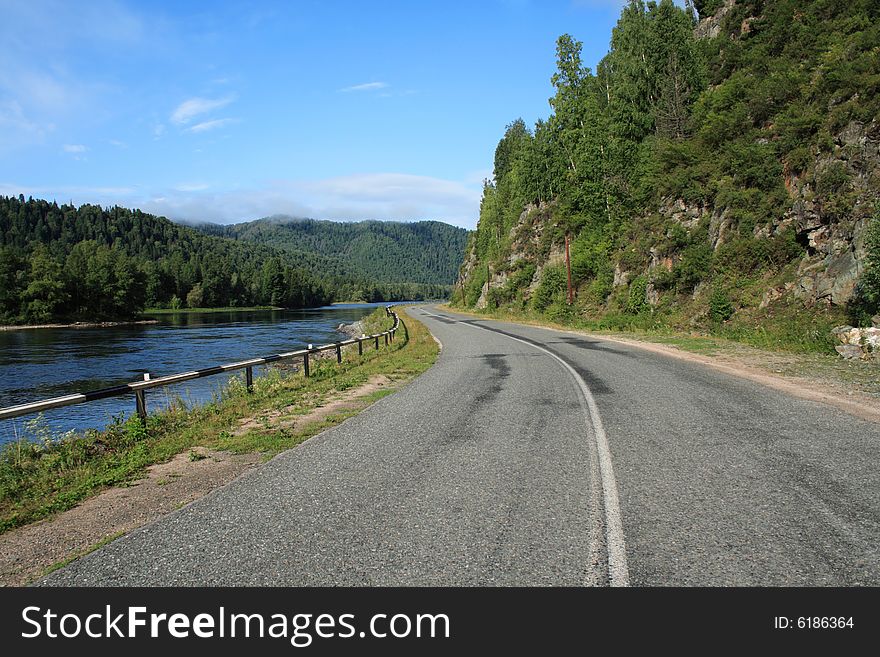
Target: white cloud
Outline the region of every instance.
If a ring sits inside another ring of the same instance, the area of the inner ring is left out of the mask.
[[[369,82],[339,89],[338,92],[354,92],[373,91],[389,87],[388,83],[382,82]]]
[[[38,188],[0,184],[0,194],[16,196],[20,193],[42,198],[133,207],[177,220],[208,221],[227,223],[251,220],[276,214],[336,220],[360,220],[369,219],[403,221],[437,220],[468,228],[474,228],[479,210],[481,186],[460,181],[400,173],[371,173],[312,180],[276,180],[255,186],[216,191],[216,186],[197,181],[186,181],[169,188],[121,187],[90,188],[84,187]]]
[[[88,150],[87,147],[81,144],[64,144],[63,147],[64,152],[72,154],[80,154],[84,153]]]
[[[276,180],[259,187],[212,193],[202,190],[182,191],[182,184],[170,192],[162,191],[160,202],[156,197],[146,200],[143,209],[177,219],[217,221],[225,223],[250,220],[275,214],[284,214],[322,219],[349,220],[373,219],[403,221],[436,220],[470,228],[474,227],[479,210],[481,185],[417,175],[393,173],[375,173],[354,175],[314,180]]]
[[[200,133],[216,129],[235,122],[237,120],[230,118],[224,118],[222,119],[218,119],[202,122],[185,129],[186,132],[195,133]]]
[[[228,96],[223,98],[213,99],[195,97],[182,102],[172,113],[170,117],[171,122],[180,125],[185,125],[198,116],[224,107],[234,101],[234,96]]]

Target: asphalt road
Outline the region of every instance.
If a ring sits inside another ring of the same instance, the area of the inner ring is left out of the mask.
[[[617,344],[555,331],[473,319],[429,308],[414,311],[444,346],[437,364],[404,389],[182,510],[134,532],[52,574],[41,583],[55,585],[880,585],[880,426],[819,403],[803,400],[696,364]]]

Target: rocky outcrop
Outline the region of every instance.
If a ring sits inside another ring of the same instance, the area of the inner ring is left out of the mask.
[[[350,324],[346,324],[342,323],[337,326],[336,331],[345,335],[351,338],[358,338],[365,333],[365,323],[361,320],[359,320]]]
[[[835,350],[845,359],[871,359],[880,360],[880,316],[874,316],[873,321],[874,326],[867,328],[857,328],[850,326],[839,326],[832,330],[832,334],[840,344],[835,346]]]
[[[852,120],[835,138],[831,152],[818,156],[813,175],[808,177],[787,175],[786,185],[793,200],[791,208],[773,227],[776,232],[793,226],[799,242],[806,248],[806,254],[798,269],[798,280],[794,293],[808,305],[819,303],[842,305],[851,299],[857,279],[862,272],[865,255],[865,233],[870,217],[880,198],[880,125],[874,120],[869,126]],[[829,179],[840,181],[834,185]]]
[[[723,5],[715,11],[712,15],[701,17],[695,31],[696,38],[713,38],[718,36],[721,31],[721,25],[725,17],[733,8],[735,4],[735,0],[724,0]],[[746,25],[746,30],[748,30],[748,25]]]
[[[843,306],[851,299],[858,279],[864,267],[865,252],[865,233],[874,209],[880,206],[880,125],[876,120],[867,126],[852,120],[835,138],[830,152],[818,156],[809,174],[785,172],[785,185],[791,199],[791,206],[779,217],[772,217],[769,223],[757,225],[753,232],[755,238],[768,238],[794,229],[796,239],[804,248],[805,254],[798,264],[795,281],[783,291],[793,294],[809,306],[819,304]],[[704,220],[708,220],[708,240],[716,250],[735,234],[737,228],[727,208],[686,203],[683,199],[666,198],[658,209],[660,214],[677,223],[687,230],[691,230]],[[657,266],[653,252],[651,269]]]

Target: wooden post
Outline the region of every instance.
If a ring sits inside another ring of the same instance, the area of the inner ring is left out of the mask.
[[[486,290],[486,307],[489,308],[489,296],[491,287],[491,283],[489,263],[487,261],[486,268],[487,275]]]
[[[387,331],[385,334],[384,332],[384,344],[387,346],[389,343],[389,339]]]
[[[253,368],[248,366],[245,370],[246,389],[249,393],[253,391]]]
[[[363,339],[359,338],[357,339],[358,345],[358,352],[359,356],[363,356],[363,347],[362,340]]]
[[[307,351],[304,355],[304,363],[303,367],[304,371],[304,377],[310,377],[309,356],[309,352]],[[308,348],[309,350],[312,349],[313,345],[309,343]]]
[[[375,341],[375,347],[377,351],[379,348],[379,338],[380,337],[376,336]]]
[[[147,415],[145,396],[145,390],[138,390],[135,392],[136,400],[136,411],[141,420],[146,421]],[[143,373],[143,381],[150,381],[150,373]]]
[[[568,233],[566,233],[565,240],[565,253],[567,276],[567,290],[568,304],[573,305],[573,292],[571,274],[569,239]]]
[[[336,348],[337,363],[341,363],[342,361],[341,346],[337,345]]]

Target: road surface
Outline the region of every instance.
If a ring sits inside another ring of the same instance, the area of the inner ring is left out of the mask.
[[[616,343],[539,328],[474,319],[431,307],[411,310],[444,345],[437,363],[414,382],[358,415],[164,519],[140,529],[52,574],[40,583],[50,585],[788,585],[879,585],[880,577],[880,425],[703,366]]]

